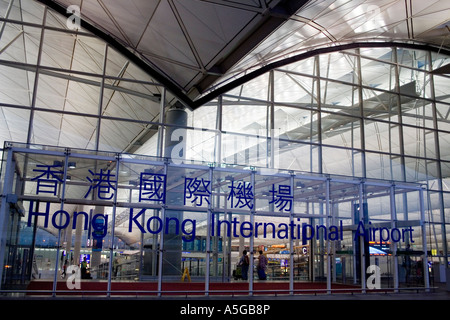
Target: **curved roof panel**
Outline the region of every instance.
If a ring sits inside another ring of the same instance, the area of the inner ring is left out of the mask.
[[[71,5],[79,5],[82,20],[105,37],[109,37],[157,73],[162,83],[168,86],[188,105],[203,94],[210,92],[223,83],[231,81],[256,68],[313,49],[364,41],[414,41],[449,49],[450,45],[450,5],[449,1],[389,0],[251,0],[239,1],[217,0],[132,0],[128,1],[114,0],[85,1],[81,0],[39,0],[43,3],[61,12]]]
[[[190,99],[195,99],[201,91],[220,77],[246,54],[296,12],[308,0],[264,0],[231,1],[211,0],[206,1],[190,0],[133,0],[129,1],[109,0],[86,1],[78,0],[64,0],[54,1],[40,0],[45,4],[62,13],[69,5],[79,5],[82,20],[105,35],[110,36],[122,46],[144,61]]]
[[[450,3],[443,1],[429,1],[425,2],[409,0],[353,1],[311,0],[291,17],[288,21],[275,31],[272,35],[246,56],[242,62],[234,67],[232,71],[245,70],[259,65],[265,64],[316,48],[333,45],[339,45],[351,42],[372,41],[411,41],[449,48],[450,44]]]

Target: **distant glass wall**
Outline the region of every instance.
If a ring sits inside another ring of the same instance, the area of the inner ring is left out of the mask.
[[[220,162],[252,165],[256,163],[263,166],[324,174],[334,174],[365,178],[420,183],[426,186],[427,219],[430,223],[429,241],[434,261],[447,264],[448,253],[449,191],[449,113],[450,101],[446,89],[450,84],[450,76],[432,72],[450,62],[449,57],[429,51],[396,47],[383,48],[364,48],[319,55],[275,69],[231,90],[212,103],[197,110],[192,114],[202,116],[209,110],[214,114],[219,107],[221,119],[216,128],[220,128],[220,140],[215,153],[220,155]],[[193,157],[196,149],[192,144]],[[210,161],[217,158],[204,158]]]

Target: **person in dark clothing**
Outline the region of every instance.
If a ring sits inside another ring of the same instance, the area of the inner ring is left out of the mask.
[[[248,251],[244,250],[240,260],[239,263],[242,269],[242,279],[244,280],[248,280],[249,261],[249,259],[247,255],[247,252]]]
[[[262,250],[260,250],[259,253],[259,259],[257,267],[258,276],[260,280],[266,280],[266,275],[267,259]]]

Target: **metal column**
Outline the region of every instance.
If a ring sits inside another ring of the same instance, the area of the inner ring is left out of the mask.
[[[12,193],[13,180],[14,176],[14,166],[13,151],[10,149],[4,151],[7,152],[6,168],[3,189],[1,196],[0,219],[0,288],[2,288],[3,282],[3,275],[5,259],[6,244],[7,238],[7,229],[9,214],[9,205],[7,201],[7,196]]]
[[[207,296],[209,295],[210,273],[210,257],[212,252],[211,251],[211,231],[212,209],[212,201],[210,200],[208,205],[207,220],[207,227],[206,248],[206,258],[205,285],[205,295]],[[213,169],[211,166],[209,169],[209,181],[213,181]],[[209,198],[211,199],[212,190],[210,190],[210,196]],[[210,183],[210,187],[211,189],[211,185]]]
[[[249,273],[248,277],[249,281],[249,296],[253,296],[254,268],[254,236],[255,232],[254,231],[251,237],[250,236],[249,250],[250,254],[249,261],[250,262],[249,267]],[[253,206],[250,213],[250,222],[253,227],[254,225],[254,219],[256,207],[255,201],[254,197],[252,201]],[[251,175],[251,185],[253,189],[255,186],[255,172],[256,171],[252,170]]]
[[[113,268],[114,254],[114,248],[115,226],[116,210],[117,204],[118,184],[119,180],[120,160],[120,156],[119,153],[116,157],[116,173],[117,177],[115,185],[114,200],[112,215],[112,221],[111,240],[110,253],[108,271],[108,280],[107,293],[108,297],[110,297],[111,289],[111,282],[113,271],[112,266]]]
[[[327,289],[327,293],[331,295],[331,282],[332,278],[331,269],[333,257],[333,255],[331,252],[331,244],[329,239],[327,237]],[[330,178],[327,178],[326,181],[326,224],[328,231],[329,229],[331,224],[330,205]]]
[[[427,292],[429,292],[430,286],[429,279],[428,262],[427,241],[426,225],[425,220],[425,216],[424,195],[424,190],[421,188],[419,191],[420,210],[421,218],[421,223],[422,243],[422,247],[424,252],[423,257],[423,268],[424,284]],[[450,279],[447,279],[447,281],[450,281]]]
[[[56,250],[55,267],[52,294],[53,297],[57,296],[56,295],[57,283],[58,271],[58,267],[59,257],[61,245],[61,229],[59,229],[58,232],[58,245]],[[62,191],[61,198],[60,211],[63,211],[66,187],[66,183],[68,166],[68,157],[69,155],[67,151],[65,155],[64,165],[63,178]],[[59,224],[61,227],[62,215],[60,215],[60,216],[60,224]],[[63,260],[62,263],[64,263]]]
[[[396,227],[396,215],[395,194],[395,184],[391,184],[390,189],[390,201],[391,223],[391,227],[392,229]],[[397,251],[397,243],[393,241],[393,245],[394,277],[394,291],[398,293],[399,283],[399,275]]]
[[[289,286],[289,294],[292,295],[294,294],[294,275],[295,271],[294,264],[294,256],[295,252],[294,247],[294,242],[293,235],[291,232],[290,237],[290,260],[289,265],[290,265]],[[290,212],[290,222],[292,223],[294,219],[294,197],[291,205]],[[292,171],[290,178],[290,183],[292,195],[293,195],[294,191],[294,179],[295,175]]]

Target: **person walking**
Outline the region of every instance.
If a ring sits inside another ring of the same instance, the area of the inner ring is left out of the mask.
[[[248,280],[249,261],[249,259],[247,255],[247,251],[245,250],[244,250],[240,260],[239,263],[240,267],[241,265],[242,275],[242,279],[244,280]]]
[[[260,250],[259,253],[259,259],[257,267],[258,277],[261,280],[266,280],[267,278],[266,271],[267,263],[267,259],[262,250]]]

